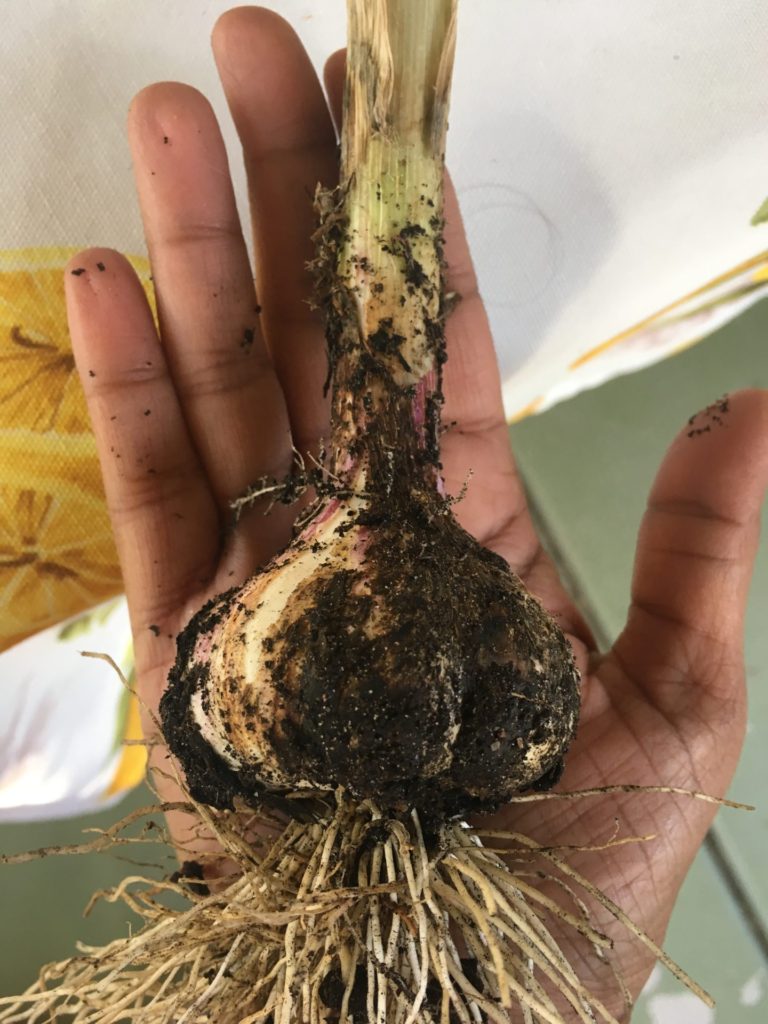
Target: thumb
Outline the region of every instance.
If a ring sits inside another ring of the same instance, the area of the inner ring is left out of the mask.
[[[743,622],[751,575],[759,538],[761,505],[768,481],[768,391],[746,390],[720,400],[693,417],[671,445],[653,485],[639,535],[627,624],[611,653],[654,705],[671,718],[694,708],[702,710],[707,699],[721,708],[723,700],[743,701]]]

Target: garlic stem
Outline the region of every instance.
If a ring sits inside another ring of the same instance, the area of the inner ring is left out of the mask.
[[[336,248],[337,275],[328,330],[333,382],[332,465],[353,489],[380,489],[389,496],[395,476],[411,488],[424,483],[424,467],[433,488],[437,472],[441,366],[444,356],[444,290],[442,252],[444,148],[456,26],[456,0],[348,0],[349,36],[342,156],[343,233]]]

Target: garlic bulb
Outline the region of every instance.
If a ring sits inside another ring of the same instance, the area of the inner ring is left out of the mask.
[[[447,304],[442,247],[443,155],[455,30],[455,6],[442,0],[424,0],[431,34],[404,30],[414,11],[399,4],[381,6],[377,23],[369,26],[370,4],[350,3],[350,41],[342,148],[342,186],[333,194],[319,194],[316,275],[325,316],[332,391],[330,449],[318,498],[290,546],[242,587],[220,596],[198,614],[179,638],[179,653],[161,707],[165,737],[184,767],[194,796],[227,807],[238,794],[252,801],[275,799],[282,793],[342,788],[392,811],[415,806],[445,815],[493,805],[522,788],[553,783],[576,725],[580,695],[571,649],[557,626],[504,563],[457,526],[442,489],[439,443]]]
[[[163,702],[164,729],[172,749],[182,759],[193,794],[207,802],[226,807],[238,795],[254,802],[301,789],[330,790],[342,785],[359,799],[369,797],[388,809],[437,808],[448,815],[494,805],[520,789],[552,781],[562,766],[563,752],[575,729],[578,710],[578,678],[566,638],[500,558],[480,546],[454,522],[448,506],[439,500],[416,502],[376,520],[365,500],[321,502],[312,520],[288,549],[239,589],[221,596],[200,612],[179,639],[180,654]]]

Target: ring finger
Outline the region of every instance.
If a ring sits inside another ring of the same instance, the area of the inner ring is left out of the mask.
[[[139,198],[155,284],[162,341],[193,441],[208,475],[224,523],[228,516],[228,503],[263,475],[282,477],[291,469],[291,437],[284,398],[263,340],[253,279],[236,207],[225,150],[216,119],[207,100],[193,88],[176,83],[159,83],[139,92],[131,107],[128,126]],[[283,511],[267,518],[250,516],[238,532],[246,539],[248,562],[264,561],[287,539],[290,522]]]

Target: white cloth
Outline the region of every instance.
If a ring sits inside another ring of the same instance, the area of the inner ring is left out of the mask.
[[[460,21],[448,151],[496,340],[510,416],[535,403],[542,408],[577,358],[768,248],[768,226],[752,227],[749,220],[768,194],[768,76],[765,72],[764,41],[768,36],[768,5],[750,0],[645,0],[641,5],[604,0],[526,0],[459,0]],[[145,251],[124,130],[125,112],[134,93],[153,80],[179,78],[210,96],[224,130],[244,222],[248,215],[240,151],[210,55],[209,35],[217,16],[233,4],[220,0],[107,0],[37,0],[33,5],[4,1],[0,50],[4,101],[0,115],[4,155],[0,194],[4,218],[0,246],[107,244],[138,254]],[[295,26],[318,69],[329,53],[345,43],[345,0],[266,0]],[[588,384],[663,356],[680,343],[669,341],[632,349],[590,371]]]
[[[122,788],[113,786],[123,755],[124,722],[130,696],[114,669],[101,660],[85,657],[80,652],[109,653],[125,674],[129,673],[132,655],[130,628],[125,600],[115,600],[78,619],[41,632],[0,655],[0,823],[71,816],[106,807],[124,794]]]

